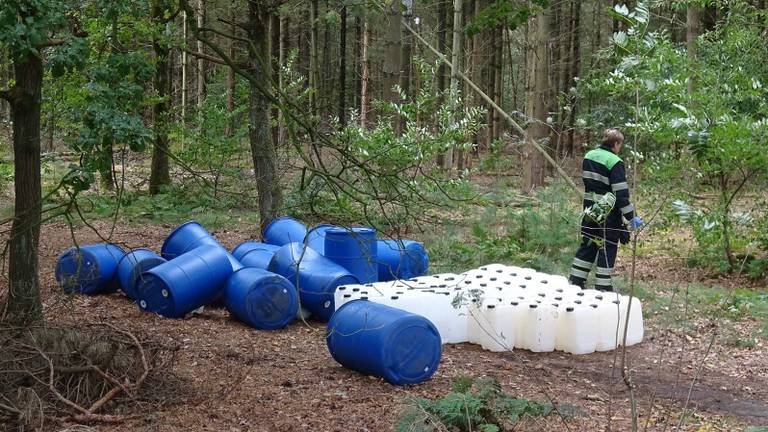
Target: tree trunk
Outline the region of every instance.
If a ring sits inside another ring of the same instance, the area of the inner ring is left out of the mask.
[[[339,91],[338,106],[338,114],[339,120],[342,126],[346,125],[346,66],[347,54],[346,50],[347,28],[347,9],[345,5],[342,5],[340,16],[339,45],[339,80],[338,87]]]
[[[310,93],[310,105],[312,116],[319,116],[318,103],[318,93],[320,85],[319,80],[319,55],[318,51],[319,41],[318,25],[319,19],[319,0],[311,0],[310,17],[311,24],[310,47],[310,71],[309,76],[310,87],[313,89]]]
[[[324,23],[323,30],[322,65],[322,72],[320,80],[319,95],[321,111],[324,115],[329,115],[332,111],[331,107],[332,99],[331,95],[335,78],[335,74],[332,73],[331,68],[332,63],[331,59],[333,55],[330,40],[330,23],[324,19],[321,21]]]
[[[530,68],[528,73],[530,91],[528,96],[526,113],[533,121],[532,125],[527,129],[532,139],[540,140],[547,137],[549,129],[545,123],[548,111],[549,75],[549,57],[548,53],[549,19],[547,12],[543,10],[536,18],[532,25],[536,26],[535,39],[535,50],[529,50],[533,57],[528,62]],[[530,144],[526,144],[523,150],[523,193],[531,193],[535,188],[543,185],[545,178],[545,167],[543,155]]]
[[[362,69],[360,97],[361,102],[360,107],[360,124],[362,128],[366,128],[369,108],[369,92],[370,70],[369,49],[370,31],[367,19],[363,25],[362,53],[361,54]]]
[[[401,58],[400,60],[401,68],[399,80],[399,85],[404,95],[410,100],[411,92],[412,59],[413,43],[413,35],[408,31],[402,36],[401,53]],[[403,18],[410,28],[414,27],[413,22],[412,9],[408,9],[405,13]],[[404,118],[400,117],[397,122],[397,134],[401,135],[406,127]]]
[[[10,62],[9,56],[4,47],[0,47],[0,89],[5,89],[10,79],[9,72],[11,63]],[[6,100],[1,98],[0,99],[0,124],[9,119],[10,114],[10,109]]]
[[[162,187],[171,183],[169,168],[169,145],[168,130],[169,120],[168,115],[170,108],[170,78],[169,59],[170,49],[166,42],[158,37],[153,37],[152,41],[156,64],[156,68],[153,80],[153,84],[158,98],[153,107],[153,125],[154,139],[149,186],[149,192],[153,195],[157,194]],[[165,10],[161,1],[153,0],[151,7],[151,20],[157,25],[163,24],[165,20]]]
[[[310,23],[310,26],[302,25],[299,26],[298,35],[298,54],[297,65],[298,69],[302,75],[307,77],[307,82],[311,87],[311,80],[312,80],[310,72],[311,45],[312,41],[311,36],[311,32],[313,27],[310,15],[310,11],[306,8],[302,8],[299,23]]]
[[[363,29],[362,21],[358,13],[356,15],[354,20],[355,32],[355,42],[353,45],[353,73],[354,75],[352,105],[354,107],[360,107],[360,100],[362,92],[361,88],[362,80],[361,82],[362,70],[362,57],[361,53],[362,51]]]
[[[451,90],[456,94],[459,90],[459,73],[461,69],[462,45],[462,21],[463,5],[462,0],[454,0],[453,7],[453,32],[452,55],[451,60],[453,67],[451,71]],[[446,153],[444,159],[444,168],[448,170],[452,169],[454,164],[453,155],[454,149],[449,149]],[[456,112],[460,107],[454,106],[452,111]]]
[[[0,317],[4,321],[13,325],[24,326],[43,319],[38,273],[38,248],[42,206],[40,149],[41,91],[43,76],[43,66],[39,57],[30,54],[23,58],[13,58],[13,64],[15,83],[8,96],[13,124],[14,180],[15,204],[8,251],[9,277],[9,291],[4,310]]]
[[[497,29],[496,34],[494,48],[496,61],[493,66],[494,68],[494,95],[493,97],[494,101],[498,106],[503,107],[503,39],[504,35],[501,29]],[[493,124],[492,122],[493,139],[497,139],[501,137],[502,125],[503,124],[501,115],[496,110],[492,110],[493,114]]]
[[[494,31],[489,31],[489,39],[487,61],[486,79],[485,92],[493,99],[494,99],[497,68],[496,69],[497,58],[496,60],[497,51],[495,48],[497,41],[498,34]],[[486,117],[487,126],[487,130],[486,134],[489,145],[495,138],[494,122],[496,115],[495,110],[489,107]]]
[[[392,2],[391,6],[387,10],[387,17],[388,23],[387,32],[385,40],[385,55],[382,80],[384,100],[392,102],[397,101],[399,97],[394,88],[399,82],[401,67],[401,22],[402,16],[400,8],[401,2],[398,0]]]
[[[236,121],[233,116],[235,105],[236,77],[234,69],[227,67],[226,90],[226,108],[229,117],[227,123],[225,133],[226,137],[232,137],[236,128]],[[229,58],[235,59],[234,40],[227,37],[228,51]],[[233,35],[236,34],[236,26],[232,24],[230,31]],[[234,22],[236,15],[233,13],[230,19]]]
[[[196,101],[198,110],[202,109],[205,96],[205,62],[202,58],[198,58],[197,61]],[[197,28],[203,28],[205,24],[205,0],[198,0],[197,17]],[[204,46],[203,42],[198,40],[197,43],[197,51],[204,54]]]
[[[271,81],[275,86],[279,88],[280,64],[279,60],[280,56],[280,19],[279,12],[276,10],[270,14],[270,41],[269,39],[270,53],[267,63],[270,67],[271,75]],[[271,126],[272,139],[273,145],[277,146],[279,142],[279,127],[280,120],[278,107],[272,105],[271,110],[271,118],[278,121]]]
[[[487,89],[487,84],[485,77],[487,76],[488,68],[487,54],[484,49],[483,39],[486,33],[491,40],[494,36],[494,30],[485,30],[487,31],[475,33],[472,37],[471,66],[472,64],[471,74],[472,80],[482,89]],[[478,130],[474,140],[477,150],[484,151],[487,147],[489,142],[489,132],[490,122],[487,121],[485,127]],[[482,97],[478,94],[474,92],[473,105],[489,108]],[[481,0],[472,0],[474,17],[481,13]],[[492,118],[487,115],[487,120]],[[493,110],[487,110],[488,114]]]
[[[438,16],[437,33],[437,46],[440,53],[447,55],[446,49],[447,45],[447,27],[448,11],[447,4],[448,0],[437,0],[437,12]],[[440,62],[437,71],[437,82],[438,90],[442,93],[446,88],[446,66],[444,62]],[[437,154],[436,161],[436,165],[440,167],[444,166],[444,154]],[[442,95],[441,99],[440,103],[442,103]]]
[[[250,91],[249,114],[249,136],[259,201],[260,221],[262,228],[277,216],[282,204],[282,195],[277,172],[277,153],[271,138],[269,124],[269,116],[270,102],[258,87],[267,91],[271,90],[270,74],[268,58],[270,54],[268,29],[270,14],[264,11],[263,7],[252,1],[249,5],[248,33],[251,42],[249,48],[249,68],[252,76],[262,80],[256,85],[251,85]]]
[[[573,80],[580,75],[580,57],[581,31],[580,22],[582,0],[572,0],[571,7],[571,26],[572,30],[571,37],[570,73],[569,74],[570,78],[568,87],[577,85]],[[569,114],[569,121],[565,147],[566,155],[573,155],[575,150],[575,122],[578,111],[578,103],[572,103],[571,110]]]
[[[100,151],[102,160],[99,169],[101,184],[103,188],[109,191],[114,190],[115,186],[115,181],[113,169],[114,167],[114,158],[113,145],[112,141],[102,143]]]
[[[700,7],[694,4],[689,4],[687,9],[686,24],[686,39],[687,57],[690,63],[690,67],[693,69],[693,64],[696,60],[697,56],[697,39],[700,34],[701,19],[700,16]],[[688,84],[688,94],[691,95],[695,88],[695,84],[694,73],[690,74]]]
[[[181,71],[181,117],[182,129],[185,130],[187,101],[187,97],[188,61],[188,55],[186,51],[182,50],[181,55],[181,64],[182,62]],[[188,39],[188,26],[186,9],[182,13],[182,31],[184,43],[186,43]],[[184,145],[184,140],[182,137],[182,150]]]
[[[283,72],[283,67],[287,64],[290,46],[289,33],[290,35],[290,18],[287,16],[281,15],[280,20],[279,52],[278,71],[278,84],[280,89],[284,91],[285,85],[285,78]],[[284,120],[282,110],[278,110],[278,138],[276,145],[279,147],[287,141],[287,131]]]

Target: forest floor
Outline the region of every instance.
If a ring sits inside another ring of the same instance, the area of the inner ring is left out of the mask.
[[[322,322],[296,322],[285,329],[272,332],[254,330],[230,318],[225,309],[206,307],[203,312],[178,321],[142,312],[121,293],[92,297],[63,295],[56,286],[53,271],[58,254],[71,245],[74,237],[67,224],[56,222],[42,226],[40,254],[41,276],[46,314],[49,320],[74,323],[109,322],[143,337],[178,347],[173,369],[165,371],[169,385],[150,390],[161,403],[146,404],[144,411],[134,408],[128,421],[117,425],[95,425],[84,430],[119,431],[392,431],[402,409],[411,397],[439,397],[450,392],[452,381],[460,377],[495,377],[512,396],[576,407],[566,419],[555,414],[522,422],[515,430],[547,431],[626,430],[631,429],[631,396],[621,377],[620,354],[612,352],[575,356],[557,352],[537,354],[522,350],[506,353],[491,353],[469,344],[445,345],[439,369],[431,380],[418,386],[397,387],[343,368],[329,356]],[[734,345],[717,336],[721,321],[712,320],[703,309],[687,308],[685,326],[671,325],[666,315],[680,308],[673,295],[660,298],[647,308],[645,341],[627,349],[627,363],[634,383],[640,430],[743,430],[748,426],[768,426],[768,341],[755,329],[761,324],[750,318],[728,324],[748,337],[751,343]],[[148,247],[157,251],[173,226],[117,224],[111,240],[128,248]],[[669,259],[656,259],[652,255],[639,258],[638,275],[648,283],[686,278]],[[245,224],[235,229],[212,230],[215,237],[229,248],[246,239],[258,238],[258,226]],[[73,234],[81,244],[101,241],[91,228],[78,227]],[[92,225],[103,235],[111,230],[109,222],[97,221]],[[617,273],[626,273],[627,262],[619,264]],[[676,428],[685,410],[685,426]]]

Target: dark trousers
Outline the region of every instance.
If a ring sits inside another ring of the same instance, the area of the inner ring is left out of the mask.
[[[618,242],[609,240],[596,242],[591,240],[589,236],[583,236],[582,241],[576,253],[572,266],[569,281],[573,284],[584,288],[588,276],[594,264],[597,263],[596,270],[595,289],[606,291],[613,291],[611,280],[611,276],[617,255]],[[598,243],[604,243],[599,246]]]

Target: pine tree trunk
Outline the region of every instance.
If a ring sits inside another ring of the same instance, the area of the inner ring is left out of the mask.
[[[493,100],[495,92],[496,74],[497,70],[496,66],[497,58],[496,60],[497,51],[495,48],[498,35],[494,30],[489,31],[489,37],[487,61],[487,69],[485,73],[486,76],[485,91]],[[494,123],[496,115],[495,110],[488,108],[486,117],[487,129],[487,141],[490,145],[495,138]]]
[[[439,52],[447,56],[447,27],[448,11],[447,4],[448,0],[437,0],[437,12],[438,16],[437,33],[437,46]],[[446,66],[444,62],[440,62],[437,71],[437,82],[438,90],[442,93],[446,88]],[[444,154],[437,154],[436,161],[436,165],[440,167],[444,166]],[[441,99],[440,103],[442,103],[442,95]]]
[[[225,133],[226,137],[232,137],[236,128],[236,121],[233,116],[235,105],[236,78],[234,68],[227,68],[226,89],[226,107],[229,118],[227,122]],[[234,40],[230,38],[227,38],[228,50],[228,54],[231,59],[235,59]],[[230,31],[233,35],[236,34],[236,26],[232,24]],[[233,12],[233,16],[230,18],[234,23],[235,16]]]
[[[397,101],[399,97],[394,87],[398,84],[401,70],[401,22],[402,16],[400,8],[401,2],[398,0],[392,2],[391,6],[387,9],[387,16],[388,24],[385,42],[385,55],[382,78],[383,90],[383,98],[387,101]]]
[[[330,24],[327,20],[323,20],[324,25],[323,28],[322,66],[322,72],[320,80],[319,96],[321,111],[324,115],[329,115],[332,111],[331,105],[333,100],[331,96],[335,74],[331,70],[331,66],[332,50],[330,40]]]
[[[361,102],[360,107],[360,124],[363,129],[367,126],[368,113],[369,109],[369,92],[370,70],[369,50],[370,32],[368,21],[366,20],[363,25],[362,51],[361,55],[362,69],[360,97]]]
[[[549,36],[549,16],[545,11],[540,13],[532,24],[537,30],[531,34],[535,37],[535,49],[529,50],[534,58],[528,60],[529,68],[528,76],[530,92],[527,98],[527,105],[526,114],[535,122],[528,128],[528,132],[533,139],[540,140],[546,138],[549,130],[545,123],[548,109],[549,82],[548,84],[549,70],[548,40]],[[544,185],[545,171],[544,157],[531,144],[526,144],[523,150],[523,193],[531,193],[535,188]]]
[[[557,79],[551,99],[553,103],[553,112],[558,113],[551,136],[551,141],[554,145],[553,155],[559,157],[565,153],[566,128],[568,123],[568,113],[566,109],[568,89],[570,82],[571,47],[573,30],[572,26],[573,22],[570,16],[574,0],[569,0],[567,3],[563,2],[558,10],[559,14],[559,22],[555,36],[557,40],[556,46],[558,47],[553,61],[556,66],[552,75]],[[563,100],[561,105],[561,96]]]
[[[451,88],[454,93],[459,92],[459,73],[461,69],[462,45],[462,21],[463,5],[462,0],[454,0],[453,7],[453,37],[451,62],[453,66],[451,73]],[[453,154],[455,149],[449,149],[446,153],[444,159],[444,168],[448,170],[452,169],[454,164]],[[456,112],[460,107],[454,106],[452,111]]]
[[[187,102],[188,98],[187,92],[188,92],[187,84],[188,74],[188,54],[182,50],[181,57],[182,55],[181,64],[182,62],[181,71],[181,117],[182,129],[185,130]],[[182,11],[182,33],[184,42],[186,43],[188,39],[188,26],[187,19],[188,19],[186,11]],[[183,148],[184,142],[182,138],[182,150]]]
[[[298,33],[298,60],[297,58],[299,72],[303,75],[307,77],[307,84],[311,86],[310,62],[311,52],[311,48],[312,38],[311,40],[312,23],[308,8],[302,8],[301,13],[300,23],[309,23],[309,25],[300,25]]]
[[[205,95],[205,61],[201,58],[197,58],[196,83],[196,102],[198,110],[202,109]],[[198,0],[197,11],[197,27],[202,29],[205,25],[205,0]],[[204,54],[204,46],[203,42],[198,40],[197,43],[197,51]]]
[[[319,55],[318,51],[319,43],[319,35],[318,31],[319,19],[319,0],[311,0],[310,17],[311,24],[310,47],[310,86],[313,90],[310,94],[310,104],[312,115],[319,116],[318,103],[318,94],[320,85],[319,80]]]
[[[5,89],[9,81],[8,70],[11,64],[7,53],[5,47],[0,47],[0,89]],[[6,100],[1,98],[0,99],[0,123],[4,123],[10,117],[10,109]]]
[[[270,67],[272,83],[279,88],[280,65],[279,61],[280,55],[280,19],[279,12],[276,10],[270,14],[270,38],[269,43],[270,55],[268,63]],[[278,121],[271,126],[272,139],[273,145],[277,146],[279,142],[279,127],[280,120],[278,107],[272,105],[271,110],[271,118]]]
[[[355,32],[355,42],[353,45],[353,63],[354,77],[353,88],[354,88],[351,106],[357,108],[360,106],[360,102],[362,91],[361,87],[362,83],[362,51],[363,29],[362,21],[358,13],[356,15],[354,20]]]
[[[494,30],[487,30],[487,31],[475,33],[472,37],[471,66],[472,64],[471,75],[472,79],[481,89],[487,86],[484,78],[487,74],[487,57],[483,49],[483,40],[485,35],[492,39],[494,36]],[[489,142],[489,131],[491,122],[486,122],[485,127],[479,129],[475,137],[474,141],[476,145],[475,149],[478,151],[485,151]],[[474,105],[488,108],[484,100],[479,94],[475,93],[473,100]],[[476,16],[481,12],[481,0],[472,0],[473,10],[473,15]],[[486,111],[490,114],[491,110]]]
[[[346,125],[346,66],[347,54],[346,50],[347,28],[347,9],[345,5],[342,5],[340,16],[339,45],[339,80],[338,87],[339,91],[338,108],[338,115],[341,126]]]
[[[8,271],[9,289],[4,310],[0,312],[0,320],[15,326],[23,326],[43,320],[38,273],[38,249],[42,207],[40,163],[41,90],[43,78],[43,66],[39,56],[29,55],[22,58],[12,58],[15,82],[8,96],[13,125],[14,179],[14,190],[15,196],[14,217],[11,228],[8,253]]]
[[[399,86],[406,97],[410,100],[411,92],[411,85],[413,40],[413,35],[408,31],[406,31],[402,37],[401,52],[401,58],[400,60],[401,68],[399,80]],[[412,10],[410,9],[404,13],[404,21],[412,28],[414,27],[413,23]],[[404,118],[400,117],[397,122],[397,134],[401,135],[406,127]]]
[[[503,107],[503,34],[501,29],[498,29],[494,44],[495,56],[496,60],[494,64],[494,101],[498,106]],[[502,128],[502,117],[496,110],[492,110],[494,115],[492,124],[493,140],[501,138]]]
[[[171,183],[169,168],[169,148],[168,127],[170,120],[168,116],[170,108],[170,73],[169,63],[170,49],[166,42],[154,36],[152,41],[155,58],[155,73],[153,79],[153,84],[158,100],[153,106],[153,122],[154,142],[152,156],[149,189],[150,194],[154,195],[158,193],[162,187]],[[165,9],[160,1],[153,0],[151,7],[151,19],[157,26],[165,22]]]
[[[287,16],[281,15],[280,22],[280,31],[279,62],[278,66],[279,74],[278,73],[279,79],[278,85],[281,90],[285,90],[285,78],[283,72],[283,68],[287,64],[290,46],[289,33],[290,35],[290,18]],[[278,147],[282,146],[287,140],[287,131],[284,120],[282,110],[278,110],[278,139],[276,143]]]
[[[569,88],[576,85],[574,79],[580,76],[580,60],[581,51],[580,47],[581,41],[581,10],[582,0],[572,0],[571,20],[572,22],[571,26],[572,30],[571,37],[570,73]],[[566,150],[566,155],[573,155],[575,151],[575,122],[578,112],[578,103],[572,103],[571,110],[569,114],[569,122],[565,148]]]
[[[249,114],[249,136],[259,202],[260,221],[262,228],[277,216],[282,204],[282,193],[277,172],[277,153],[271,138],[269,123],[270,102],[259,89],[259,87],[268,91],[271,89],[269,63],[264,61],[270,57],[268,29],[270,14],[254,2],[249,3],[248,30],[250,42],[249,47],[249,67],[251,75],[259,79],[258,85],[251,85],[250,91]]]

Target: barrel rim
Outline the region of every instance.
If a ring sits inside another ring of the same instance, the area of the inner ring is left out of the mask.
[[[195,220],[190,220],[178,226],[174,229],[169,234],[164,241],[161,250],[161,256],[163,255],[167,245],[171,238],[180,230],[184,227],[188,225],[195,224],[201,227],[207,232],[204,227],[200,223]]]
[[[327,229],[326,233],[335,234],[347,234],[364,235],[371,234],[376,235],[377,232],[375,228],[369,227],[345,227],[337,226],[339,227]]]

